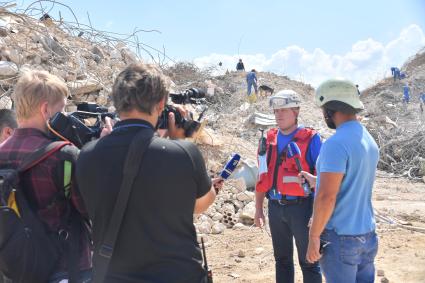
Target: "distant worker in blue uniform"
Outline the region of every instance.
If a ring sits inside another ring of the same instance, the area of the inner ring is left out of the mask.
[[[425,101],[425,92],[421,93],[419,96],[419,100],[421,113],[425,112],[424,111]]]
[[[253,69],[246,75],[247,86],[248,88],[247,90],[248,100],[252,103],[256,101],[257,94],[258,90],[257,85],[257,80],[256,71],[257,70]],[[256,94],[252,94],[252,87],[254,87],[255,93]]]
[[[410,101],[410,89],[407,83],[403,86],[403,102],[405,103],[409,103]]]
[[[391,73],[393,77],[395,83],[396,79],[399,79],[400,81],[400,72],[399,68],[395,67],[391,67]]]
[[[244,71],[245,71],[244,62],[243,64],[242,59],[239,59],[239,61],[236,66],[236,70],[241,72]]]

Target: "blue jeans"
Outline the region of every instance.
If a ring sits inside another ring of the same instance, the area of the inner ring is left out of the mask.
[[[90,269],[88,270],[84,270],[80,271],[79,275],[79,279],[78,282],[81,283],[86,283],[91,282],[92,278],[92,270]],[[58,283],[63,280],[68,279],[69,277],[67,272],[57,272],[50,277],[49,282],[50,283]]]
[[[338,283],[342,282],[347,283],[370,283],[374,282],[375,274],[374,259],[377,253],[378,247],[378,239],[376,234],[374,231],[363,235],[349,236],[336,234],[333,230],[325,230],[322,234],[321,239],[330,243],[325,249],[322,257],[320,260],[320,265],[324,274],[327,283]]]
[[[254,88],[256,95],[258,91],[256,82],[254,81],[249,81],[247,82],[248,86],[248,90],[247,90],[248,92],[247,93],[249,97],[251,94],[252,87],[254,87]]]
[[[269,200],[269,209],[268,214],[274,252],[276,273],[276,283],[294,283],[293,244],[293,237],[297,246],[299,264],[302,270],[304,283],[322,283],[322,278],[320,268],[318,263],[311,264],[306,261],[306,255],[308,244],[308,238],[309,232],[308,223],[312,213],[313,198],[309,198],[301,203],[281,205],[276,201]]]

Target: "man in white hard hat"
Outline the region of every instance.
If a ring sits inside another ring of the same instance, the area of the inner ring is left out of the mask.
[[[319,261],[327,283],[337,283],[374,282],[374,259],[377,252],[378,242],[375,230],[375,223],[371,199],[377,164],[379,159],[379,152],[377,144],[367,130],[358,120],[356,114],[365,108],[359,98],[355,85],[349,81],[337,79],[332,79],[321,84],[316,91],[316,103],[322,108],[325,121],[329,128],[336,129],[336,133],[324,142],[317,163],[317,180],[308,173],[302,173],[311,185],[317,184],[312,223],[310,229],[307,259],[310,263]],[[320,241],[328,245],[320,252]]]
[[[318,263],[310,263],[306,261],[306,256],[308,241],[308,223],[312,213],[313,193],[308,187],[305,192],[298,181],[298,170],[297,163],[294,158],[289,158],[287,154],[288,143],[295,142],[300,150],[299,163],[303,169],[314,174],[316,161],[321,145],[321,138],[315,130],[298,125],[298,118],[300,110],[301,100],[297,93],[292,90],[281,90],[270,98],[270,106],[273,110],[278,127],[271,129],[267,132],[265,147],[260,146],[258,154],[259,168],[259,179],[256,185],[256,205],[255,224],[261,228],[265,222],[263,210],[264,197],[268,197],[268,214],[276,265],[276,283],[294,283],[293,244],[294,237],[298,253],[298,259],[303,275],[304,282],[314,283],[323,281]]]

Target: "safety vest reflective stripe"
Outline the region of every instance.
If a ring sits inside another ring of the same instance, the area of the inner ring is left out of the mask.
[[[298,177],[290,176],[283,176],[283,183],[297,183],[297,184],[299,183],[299,179]]]

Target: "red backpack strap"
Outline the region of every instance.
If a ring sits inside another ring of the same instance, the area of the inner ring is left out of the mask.
[[[34,152],[26,158],[18,169],[20,173],[24,172],[30,169],[39,163],[43,161],[53,154],[58,151],[62,148],[67,145],[71,145],[71,143],[69,142],[62,141],[58,141],[56,142],[52,142],[42,147],[36,151]]]

